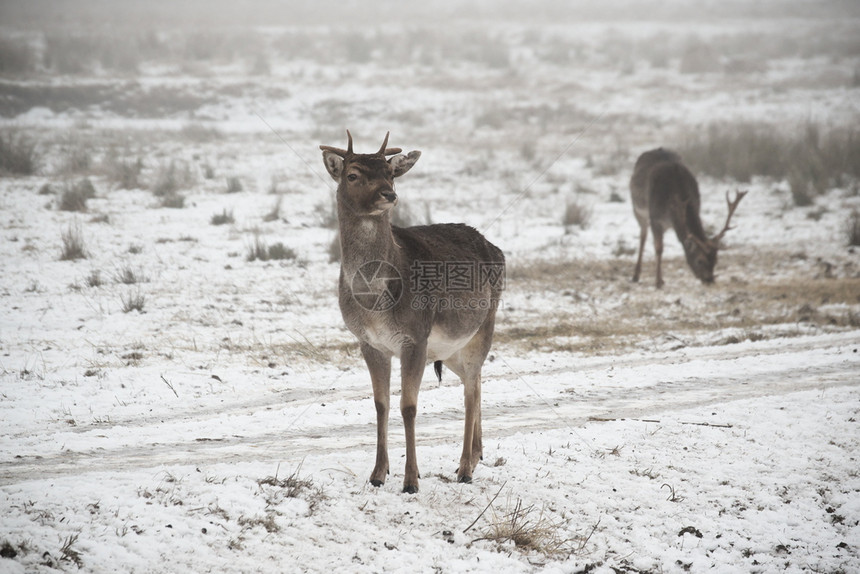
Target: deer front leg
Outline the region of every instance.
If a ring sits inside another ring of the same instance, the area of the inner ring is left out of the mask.
[[[376,462],[370,477],[370,483],[376,487],[383,485],[389,472],[389,464],[387,448],[389,410],[390,402],[390,381],[391,359],[387,356],[365,343],[361,343],[361,351],[369,370],[371,378],[377,417],[377,447]]]
[[[417,463],[415,436],[415,424],[417,412],[417,402],[420,385],[427,359],[426,346],[426,341],[403,348],[401,355],[401,412],[404,424],[406,445],[406,459],[403,489],[403,493],[416,493],[418,489],[418,480],[420,476]]]

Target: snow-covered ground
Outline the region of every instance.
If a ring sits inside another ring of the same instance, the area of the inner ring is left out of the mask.
[[[36,174],[0,177],[0,572],[624,572],[860,572],[860,259],[846,239],[845,223],[860,204],[855,181],[819,193],[810,207],[795,207],[787,182],[757,176],[745,184],[701,176],[703,221],[714,231],[725,219],[724,189],[747,188],[720,256],[714,287],[694,280],[675,236],[667,234],[663,290],[654,289],[653,252],[649,241],[641,284],[630,283],[638,233],[625,188],[636,156],[650,147],[678,145],[717,122],[756,123],[780,132],[858,124],[860,55],[845,38],[860,37],[858,15],[827,12],[806,19],[807,3],[772,1],[775,17],[762,13],[694,19],[692,3],[677,0],[678,16],[661,9],[653,18],[560,18],[552,2],[520,22],[504,9],[479,21],[411,23],[406,32],[372,27],[370,49],[343,22],[269,22],[245,30],[268,51],[262,72],[240,56],[192,57],[165,50],[160,59],[143,59],[132,78],[99,70],[5,78],[0,88],[3,134],[33,138],[41,161]],[[388,129],[392,145],[424,152],[416,167],[398,183],[399,208],[413,223],[461,221],[474,225],[507,253],[507,283],[483,385],[484,458],[469,485],[455,482],[462,435],[462,392],[455,375],[425,373],[417,422],[420,492],[401,494],[404,442],[399,413],[391,414],[391,476],[381,489],[367,483],[375,455],[375,415],[367,371],[337,309],[332,183],[325,174],[317,145],[343,145],[349,127],[359,150],[375,150]],[[59,211],[62,191],[86,178],[96,187],[83,212]],[[714,46],[720,70],[689,71],[678,50]],[[155,190],[172,167],[184,207],[163,207]],[[31,21],[0,25],[3,38],[45,39]],[[248,260],[253,247],[281,244],[294,251],[285,259]],[[61,261],[64,233],[81,238],[87,258]],[[562,224],[569,203],[585,207],[587,225]],[[138,178],[127,190],[116,180],[117,165],[133,169],[140,159]],[[174,51],[187,30],[158,35]],[[235,39],[222,29],[209,38]]]

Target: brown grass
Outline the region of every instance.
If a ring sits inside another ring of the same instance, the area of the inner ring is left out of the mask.
[[[576,262],[539,261],[523,265],[511,265],[507,277],[508,294],[513,298],[519,293],[530,293],[532,309],[516,309],[497,324],[494,340],[496,345],[514,351],[575,352],[591,354],[615,354],[653,345],[656,340],[674,340],[678,346],[691,345],[696,338],[724,344],[782,336],[810,328],[836,330],[860,326],[860,278],[847,266],[843,269],[814,260],[804,261],[787,276],[779,273],[788,258],[772,254],[760,257],[735,254],[721,258],[718,268],[722,276],[715,285],[705,286],[694,279],[682,259],[663,261],[667,286],[662,290],[655,289],[647,273],[639,284],[630,283],[632,261],[615,259],[598,262]],[[720,339],[721,331],[732,332]]]

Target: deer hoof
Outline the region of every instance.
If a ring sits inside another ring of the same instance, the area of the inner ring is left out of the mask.
[[[381,487],[384,483],[384,481],[383,480],[371,479],[370,482],[372,486],[377,487]]]
[[[418,486],[416,485],[404,485],[402,492],[408,494],[416,494],[418,491]]]
[[[469,475],[461,475],[459,476],[458,477],[458,482],[461,483],[471,483],[473,478]]]

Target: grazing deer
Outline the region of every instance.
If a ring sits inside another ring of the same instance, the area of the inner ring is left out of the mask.
[[[700,208],[700,196],[697,181],[675,152],[659,148],[644,153],[637,159],[630,182],[631,196],[635,215],[640,227],[639,248],[633,279],[636,283],[640,277],[644,248],[650,226],[653,232],[653,239],[656,256],[656,288],[663,287],[661,266],[663,247],[663,235],[666,229],[673,227],[683,247],[687,262],[696,277],[706,284],[713,283],[720,241],[729,229],[732,216],[746,192],[736,192],[735,200],[730,200],[727,191],[728,214],[724,228],[711,239],[706,236],[699,214]]]
[[[462,379],[465,389],[465,423],[464,442],[457,475],[460,482],[469,482],[482,453],[481,408],[481,369],[492,342],[496,309],[503,288],[505,255],[473,228],[462,224],[440,224],[402,228],[390,225],[391,210],[397,203],[393,180],[409,171],[420,157],[419,150],[403,155],[400,148],[387,148],[388,133],[376,154],[354,154],[352,137],[347,130],[348,149],[320,146],[327,171],[337,183],[337,209],[342,255],[339,282],[339,304],[346,326],[359,339],[361,352],[369,370],[377,416],[377,456],[370,483],[381,487],[389,471],[387,444],[390,391],[391,357],[398,356],[401,366],[401,391],[400,408],[405,428],[406,457],[403,493],[417,493],[419,473],[416,457],[415,428],[418,392],[427,361],[433,361],[440,377],[442,360]]]

